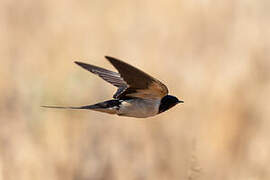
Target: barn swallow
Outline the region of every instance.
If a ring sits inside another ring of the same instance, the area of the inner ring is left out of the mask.
[[[110,83],[118,88],[116,92],[113,96],[113,99],[95,104],[83,106],[75,107],[47,106],[41,106],[48,108],[80,109],[94,110],[111,114],[116,114],[120,116],[124,116],[140,118],[144,118],[153,116],[161,113],[166,111],[174,106],[179,103],[185,102],[181,100],[174,96],[168,95],[168,88],[162,83],[158,80],[152,77],[144,72],[133,66],[113,57],[105,56],[105,57],[118,71],[118,73],[99,67],[81,62],[75,61],[76,64],[85,69],[97,75],[104,80]]]

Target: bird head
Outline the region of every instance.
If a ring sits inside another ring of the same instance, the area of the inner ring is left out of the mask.
[[[178,99],[177,97],[169,95],[165,95],[167,96],[164,96],[161,100],[159,108],[159,113],[165,112],[166,111],[174,106],[179,103],[184,103],[184,101]]]

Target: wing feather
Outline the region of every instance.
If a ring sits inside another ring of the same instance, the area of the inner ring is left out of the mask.
[[[128,97],[149,98],[161,98],[166,95],[168,94],[168,90],[166,86],[162,83],[161,82],[135,67],[120,60],[112,57],[106,56],[105,56],[109,61],[118,71],[123,80],[125,81],[128,86],[121,91],[119,93],[119,89],[117,92],[114,96],[114,98],[119,99]]]
[[[75,62],[76,64],[89,71],[97,75],[106,81],[110,83],[119,88],[120,87],[126,87],[127,85],[126,83],[120,75],[119,73],[107,70],[107,69],[102,68],[92,65],[76,61]]]

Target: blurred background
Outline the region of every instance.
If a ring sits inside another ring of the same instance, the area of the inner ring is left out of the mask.
[[[216,1],[212,0],[126,1],[85,0],[81,1],[47,0],[2,0],[0,8],[0,124],[0,180],[62,179],[95,180],[144,180],[148,179],[227,180],[270,180],[270,110],[269,106],[270,94],[270,2],[266,0],[256,1],[238,0]],[[91,111],[43,109],[39,105],[84,105],[110,99],[116,89],[96,76],[75,65],[72,61],[77,60],[107,68],[113,70],[112,66],[105,60],[104,55],[117,57],[149,73],[167,85],[171,94],[175,95],[186,102],[162,114],[148,119],[125,118]]]

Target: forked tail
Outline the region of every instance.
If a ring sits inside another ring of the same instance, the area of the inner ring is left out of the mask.
[[[42,106],[40,107],[47,108],[51,108],[66,109],[94,109],[94,106],[93,108],[94,105],[87,105],[85,106],[80,106],[76,107],[70,106],[63,107],[65,106]]]
[[[41,106],[42,107],[46,108],[50,108],[67,109],[84,109],[93,110],[97,111],[104,112],[112,114],[116,114],[120,104],[121,104],[119,100],[108,100],[103,102],[91,105],[81,106],[76,107],[72,106]]]

